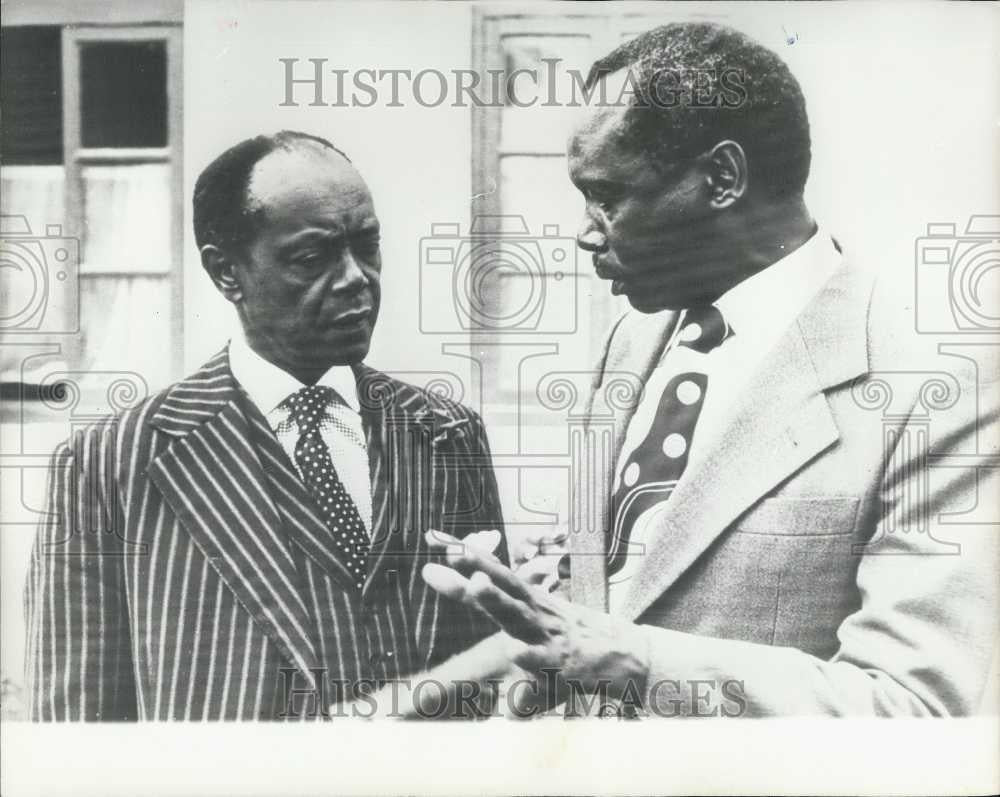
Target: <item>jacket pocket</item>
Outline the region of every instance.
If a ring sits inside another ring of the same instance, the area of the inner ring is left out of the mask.
[[[849,535],[853,533],[860,499],[854,496],[833,497],[767,498],[752,508],[734,524],[734,530],[738,533],[783,536],[826,536]]]

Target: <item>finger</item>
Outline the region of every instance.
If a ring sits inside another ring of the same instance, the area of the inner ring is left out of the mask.
[[[421,573],[424,581],[437,592],[453,600],[468,603],[469,591],[469,580],[464,576],[448,566],[435,563],[428,563],[423,566]]]
[[[463,574],[471,577],[476,572],[481,572],[488,576],[493,586],[505,592],[510,596],[531,606],[536,603],[536,596],[532,594],[532,588],[520,579],[513,571],[498,560],[492,557],[488,558],[471,549],[467,549],[460,555],[448,554],[447,563]]]
[[[568,537],[567,531],[563,530],[554,532],[550,531],[531,531],[519,536],[515,544],[511,546],[513,560],[515,565],[541,554],[551,553],[556,550],[564,551]]]
[[[515,545],[510,547],[513,549],[512,558],[516,561],[522,561],[527,560],[537,555],[541,544],[545,541],[545,533],[536,531],[534,532],[528,532],[518,537]]]
[[[540,586],[551,579],[558,579],[558,567],[559,557],[544,555],[540,555],[515,568],[515,574],[524,581],[535,586]]]
[[[488,616],[511,636],[518,640],[531,643],[538,642],[545,638],[544,629],[539,625],[537,616],[522,602],[518,601],[493,585],[488,576],[481,572],[474,573],[471,578],[466,578],[451,568],[441,564],[429,563],[422,568],[422,577],[431,588],[449,598],[469,606]]]
[[[496,588],[485,574],[477,571],[467,578],[448,566],[435,563],[426,563],[422,569],[422,577],[427,584],[444,596],[470,606],[491,617],[505,629],[509,626],[516,627],[523,633],[522,625],[528,622],[528,614],[527,607]]]
[[[533,604],[534,598],[521,580],[497,558],[491,555],[484,556],[472,547],[462,545],[461,541],[443,532],[431,530],[426,533],[425,537],[429,545],[438,550],[444,550],[447,564],[454,568],[464,575],[470,576],[477,571],[485,572],[497,587],[505,591],[516,599]]]
[[[468,548],[473,548],[482,553],[483,555],[499,561],[493,553],[502,539],[501,533],[496,530],[486,530],[472,533],[461,539],[440,530],[430,529],[425,532],[425,539],[432,551],[442,553],[447,556],[452,555],[461,556]]]
[[[538,552],[538,548],[536,544],[528,541],[521,541],[509,548],[512,563],[515,568],[519,567],[536,556]]]
[[[564,541],[568,538],[568,531],[564,529],[559,530],[545,529],[546,530],[529,531],[524,533],[521,538],[527,543],[538,545],[556,543]]]
[[[546,592],[551,594],[559,588],[562,582],[556,573],[545,578],[539,586]]]
[[[450,548],[461,546],[461,541],[448,533],[435,529],[428,529],[425,533],[425,540],[432,551],[439,553],[447,553]]]
[[[499,589],[484,572],[476,572],[468,579],[468,593],[476,607],[490,615],[507,634],[529,644],[541,643],[548,637],[540,621],[539,615],[523,602],[514,598],[503,589]]]
[[[550,650],[543,644],[530,644],[516,654],[513,661],[516,665],[532,673],[540,673],[544,670],[551,670],[553,667],[553,663]]]
[[[539,553],[543,555],[548,555],[559,554],[567,552],[568,534],[563,533],[549,537],[541,541],[539,545]]]
[[[475,548],[485,554],[494,554],[500,543],[502,537],[500,532],[496,530],[484,530],[470,534],[461,541]]]

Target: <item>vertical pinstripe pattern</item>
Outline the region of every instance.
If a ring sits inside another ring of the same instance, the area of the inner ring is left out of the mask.
[[[373,536],[365,587],[360,595],[327,543],[318,511],[265,420],[234,382],[224,350],[197,373],[134,409],[78,433],[53,455],[47,511],[36,540],[25,596],[27,623],[26,683],[33,720],[159,719],[267,719],[283,715],[288,688],[319,689],[315,672],[325,679],[324,694],[333,699],[333,684],[406,677],[447,658],[490,632],[489,627],[462,607],[442,604],[418,576],[428,556],[422,531],[434,526],[461,537],[474,530],[502,527],[486,436],[478,416],[460,405],[430,395],[364,367],[357,368],[373,488]],[[289,684],[282,672],[297,671]]]

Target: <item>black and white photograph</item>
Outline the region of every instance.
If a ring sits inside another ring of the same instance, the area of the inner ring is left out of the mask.
[[[0,36],[0,724],[4,794],[990,794],[1000,790],[1000,14],[991,2],[353,2],[329,0],[3,0]]]

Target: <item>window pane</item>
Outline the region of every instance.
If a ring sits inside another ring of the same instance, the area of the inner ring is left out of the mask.
[[[169,380],[170,357],[163,354],[171,349],[171,281],[165,276],[86,275],[81,280],[82,330],[80,363],[82,368],[94,372],[129,371],[139,374],[151,393],[162,388]]]
[[[0,131],[0,160],[5,165],[53,165],[63,163],[63,137],[60,28],[55,26],[28,26],[0,29],[0,105],[4,116]]]
[[[82,146],[87,147],[164,147],[167,142],[166,44],[163,40],[143,42],[106,42],[81,44],[81,84]]]
[[[141,164],[128,166],[112,165],[87,166],[82,169],[84,216],[82,248],[83,271],[165,272],[169,270],[171,259],[170,233],[171,225],[171,169],[169,164]]]
[[[24,216],[32,233],[38,236],[44,236],[48,225],[64,224],[64,170],[62,166],[10,166],[4,164],[0,177],[0,204],[4,216]]]

